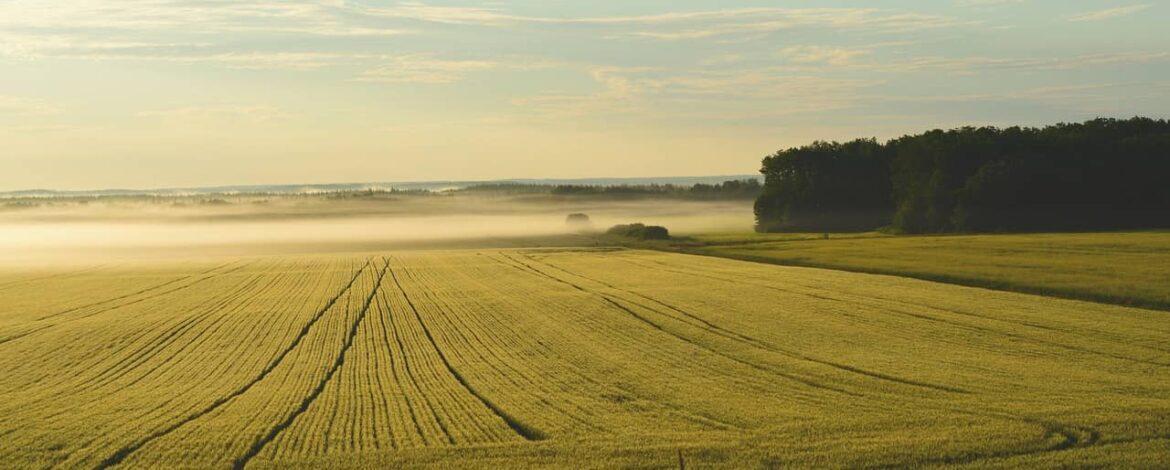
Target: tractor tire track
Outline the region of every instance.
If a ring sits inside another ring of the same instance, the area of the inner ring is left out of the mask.
[[[46,329],[54,325],[47,325],[22,333],[15,334],[4,338],[0,338],[0,344],[2,344],[19,339]]]
[[[443,434],[448,444],[456,444],[453,438],[424,388],[419,382],[414,371],[411,366],[410,354],[408,354],[408,349],[403,340],[403,335],[400,331],[401,327],[391,313],[384,316],[389,322],[402,366],[405,382],[394,369],[395,380],[405,389],[408,384],[422,397],[423,404],[416,403],[416,399],[411,398],[410,394],[403,394],[415,428],[425,445],[428,440],[428,435],[423,429],[418,420],[418,414],[422,412],[424,404]],[[387,301],[387,310],[391,308]]]
[[[1164,353],[1170,353],[1170,349],[1141,344],[1134,344],[1127,340],[1122,340],[1115,338],[1104,337],[1099,334],[1089,334],[1071,329],[1064,329],[1024,320],[1008,318],[1001,318],[967,311],[941,307],[921,302],[886,297],[869,294],[870,298],[911,307],[919,307],[948,313],[956,315],[976,318],[986,320],[1005,323],[1059,333],[1100,341],[1104,341],[1114,344],[1120,344],[1138,347]]]
[[[215,313],[233,313],[249,304],[245,301],[240,301],[270,288],[281,280],[280,275],[269,276],[259,274],[224,297],[215,301],[208,307],[198,306],[191,311],[196,312],[201,310],[204,314],[192,317],[184,324],[178,325],[173,332],[158,340],[150,346],[151,350],[140,353],[137,364],[132,364],[105,381],[107,383],[120,378],[146,361],[156,356],[173,343],[179,336],[184,335],[198,327],[203,326],[192,338],[153,367],[138,374],[136,378],[121,387],[128,388],[147,378],[152,374],[173,367],[173,359],[180,357],[186,350],[198,348],[209,331],[214,331],[222,327],[223,318],[213,319]],[[267,283],[261,285],[261,281],[268,277]],[[234,309],[227,309],[231,304],[236,304]],[[207,325],[202,324],[210,319]]]
[[[456,313],[461,309],[457,305],[431,291],[423,289],[421,294],[437,308],[452,314],[446,316],[448,323],[457,334],[470,344],[477,344],[481,346],[470,346],[484,362],[491,364],[492,369],[504,380],[508,381],[519,390],[523,390],[542,407],[555,411],[563,417],[594,431],[601,431],[605,429],[585,419],[580,414],[589,415],[587,411],[577,407],[579,413],[571,412],[563,406],[549,402],[547,398],[535,390],[545,391],[536,383],[539,379],[535,379],[512,362],[498,354],[495,347],[488,346],[488,342],[479,336],[478,332],[496,331],[516,333],[512,329],[502,325],[497,325],[490,328],[472,326],[463,315]],[[403,277],[420,285],[427,285],[427,281],[408,270],[403,269]],[[498,341],[501,333],[484,335]]]
[[[637,400],[645,400],[647,398],[629,389],[616,384],[604,383],[581,371],[578,364],[570,360],[541,341],[537,340],[529,345],[540,352],[543,357],[550,361],[566,364],[565,369],[575,377],[603,391],[607,394],[611,393],[631,397]],[[675,403],[665,401],[649,400],[649,402],[657,404],[667,411],[682,419],[694,421],[711,428],[722,430],[742,428],[741,425],[725,422],[715,418],[694,413],[685,412],[680,406]],[[508,297],[506,293],[484,282],[480,278],[457,272],[465,282],[472,282],[481,288],[489,290],[499,297]],[[492,327],[505,329],[515,336],[519,337],[524,336],[509,324],[498,323]],[[608,428],[586,422],[574,416],[574,419],[592,429],[608,432]],[[509,268],[515,268],[481,252],[476,255]]]
[[[592,278],[568,271],[544,261],[539,261],[523,254],[528,259],[534,262],[538,262],[567,274],[583,278],[622,292],[641,297],[670,309],[704,325],[709,330],[717,335],[761,349],[786,356],[791,358],[814,363],[857,374],[877,379],[896,382],[901,384],[933,389],[946,392],[967,394],[971,391],[949,386],[927,383],[863,369],[857,367],[825,360],[777,347],[760,340],[723,328],[695,315],[647,296],[630,291]],[[674,317],[651,307],[624,299],[630,303],[668,317]],[[816,297],[825,300],[840,301],[836,299]]]
[[[44,316],[37,318],[36,321],[41,321],[59,316],[125,299],[157,290],[182,281],[210,274],[218,270],[237,263],[234,261],[217,266],[205,271],[171,280],[151,287],[117,297],[111,298]],[[242,265],[232,270],[221,274],[227,274],[247,265]],[[201,280],[196,282],[203,282]]]
[[[201,306],[193,308],[193,312],[203,311],[202,315],[191,316],[168,329],[149,342],[100,373],[90,381],[82,383],[77,386],[78,390],[87,390],[93,388],[99,388],[121,378],[156,356],[184,335],[198,327],[208,317],[219,309],[235,300],[237,295],[242,295],[256,287],[265,276],[257,275],[240,286],[223,298],[215,300],[205,308]],[[153,367],[138,375],[137,379],[121,386],[128,387],[139,381],[144,379],[155,370],[162,367],[183,350],[191,346],[197,337],[177,351]]]
[[[508,425],[516,434],[528,441],[540,441],[546,439],[545,435],[540,431],[524,423],[497,405],[473,387],[466,379],[451,363],[444,352],[438,345],[432,334],[415,305],[401,284],[393,269],[390,269],[390,274],[395,285],[402,294],[412,312],[423,330],[425,336],[434,348],[442,362],[449,372],[468,392]]]
[[[1041,439],[1046,441],[1059,435],[1059,442],[1042,448],[1021,450],[1007,449],[972,455],[968,454],[941,457],[923,461],[914,461],[913,468],[942,465],[947,466],[971,464],[987,460],[1011,458],[1052,453],[1078,448],[1108,444],[1112,442],[1102,442],[1100,432],[1090,427],[1072,426],[1053,421],[997,412],[977,412],[958,409],[940,409],[940,411],[983,417],[988,417],[1027,423],[1041,428],[1045,431]],[[907,465],[878,465],[863,467],[871,470],[903,468]],[[1132,441],[1156,440],[1164,436],[1152,436],[1145,438],[1130,439]]]
[[[40,277],[29,279],[22,279],[8,282],[0,285],[0,291],[15,288],[23,284],[33,283],[52,279],[76,277],[91,272],[100,270],[107,265],[98,265],[91,267],[60,273]]]
[[[0,341],[0,345],[10,341],[26,337],[38,332],[73,321],[78,320],[96,315],[170,294],[216,277],[229,274],[240,270],[255,263],[249,263],[223,272],[217,273],[183,286],[133,301],[96,311],[80,317],[71,318],[58,323],[52,323],[32,331]],[[120,345],[118,349],[108,351],[108,355],[118,354],[136,348],[135,341],[149,333],[143,330],[131,340]],[[45,383],[51,376],[43,376],[28,384],[28,386],[51,386],[51,383]],[[112,366],[106,367],[116,367],[132,357],[122,359]],[[99,374],[105,374],[106,371],[100,371]],[[205,274],[220,267],[205,272]],[[96,378],[87,380],[96,380]]]
[[[365,300],[364,304],[350,328],[340,351],[330,369],[309,394],[303,398],[299,406],[282,421],[275,426],[259,439],[255,441],[243,455],[235,459],[232,467],[237,470],[242,469],[270,443],[276,439],[281,433],[292,425],[298,417],[305,413],[322,393],[344,363],[348,352],[352,346],[359,330],[366,317],[370,307],[381,288],[383,280],[389,268],[389,261],[383,260],[385,264],[379,273],[372,290]]]
[[[152,292],[170,285],[196,277],[202,276],[235,263],[230,262],[203,272],[178,278],[141,290],[120,296],[92,303],[37,318],[25,324],[35,323],[71,313]],[[137,303],[181,290],[211,278],[212,276],[197,281],[185,286],[136,301],[115,306],[66,321],[70,321],[78,319],[85,318],[111,310]],[[13,335],[0,339],[0,345],[59,325],[62,323],[52,323],[29,331]],[[243,267],[243,265],[231,271],[217,274],[218,275],[227,274]]]
[[[1168,363],[1113,354],[1096,350],[997,330],[929,316],[898,309],[886,307],[884,311],[925,320],[943,323],[962,328],[994,334],[1090,355],[1162,367],[1170,367]],[[626,262],[650,269],[659,269],[667,272],[733,283],[745,284],[787,294],[797,295],[844,304],[852,304],[850,301],[824,295],[796,291],[763,284],[751,283],[710,275],[671,269],[666,265],[652,261],[662,267],[658,268],[644,265],[627,259]],[[974,317],[989,320],[998,321],[1050,330],[1055,329],[1022,322],[996,319],[992,317],[930,306],[926,304],[912,303],[879,297],[867,297],[865,298],[898,304],[918,306],[950,313],[957,315]],[[826,290],[808,286],[802,286],[824,292]],[[1085,335],[1067,332],[1066,333],[1086,337]]]
[[[117,465],[135,452],[151,442],[163,437],[208,414],[248,391],[272,373],[284,360],[305,338],[313,326],[317,324],[336,303],[343,296],[349,291],[364,271],[372,265],[368,260],[339,291],[325,303],[301,329],[291,343],[283,350],[253,379],[235,391],[218,399],[209,405],[161,430],[157,431],[130,445],[121,448],[107,458],[103,459],[96,468],[103,469]]]
[[[161,333],[151,342],[144,344],[139,344],[138,339],[148,338],[153,332],[149,330],[143,330],[130,341],[116,350],[111,350],[110,355],[126,353],[128,354],[113,364],[106,366],[101,370],[97,370],[97,365],[92,369],[97,375],[84,379],[77,378],[82,381],[72,386],[74,391],[88,390],[106,383],[105,377],[112,374],[117,377],[125,374],[125,367],[133,367],[150,358],[151,354],[157,349],[163,347],[176,337],[195,325],[200,317],[191,317],[182,320]],[[58,386],[65,383],[67,379],[52,383],[36,382],[41,386]],[[233,289],[247,288],[262,276],[256,276],[252,280]],[[102,312],[95,312],[90,315],[95,315]],[[220,300],[208,301],[214,303]]]
[[[404,390],[403,398],[406,403],[406,409],[413,425],[415,431],[425,443],[425,435],[419,422],[412,399]],[[393,328],[393,318],[388,319],[392,322],[388,327],[387,322],[389,315],[379,315],[378,319],[381,326],[383,343],[386,348],[388,355],[394,351],[395,347],[391,345],[390,336],[390,328]],[[390,379],[396,384],[403,384],[402,378],[399,375],[398,370],[392,363],[387,367],[390,371],[391,375]],[[383,291],[381,294],[381,302],[388,310],[390,304]],[[395,330],[394,337],[400,351],[404,350],[400,338]],[[398,448],[397,442],[393,440],[392,434],[392,442],[394,449]],[[387,403],[385,408],[390,409],[389,404]]]
[[[729,372],[723,368],[712,366],[702,366],[713,374],[721,375],[733,381],[744,385],[758,388],[762,393],[767,390],[773,390],[775,386],[774,378],[769,374],[761,376],[755,375],[747,375]],[[644,339],[638,339],[624,333],[627,328],[619,328],[607,322],[603,322],[593,325],[600,328],[610,328],[617,335],[627,339],[631,346],[638,350],[638,354],[644,354],[669,363],[672,357],[659,354],[655,356],[654,350],[644,352],[637,348],[648,345]],[[532,277],[545,282],[550,281],[544,275],[501,255],[502,260],[490,256],[486,258],[509,269],[514,270],[527,277]],[[605,307],[609,310],[612,306],[606,303]],[[629,314],[623,311],[618,310],[624,314]],[[683,344],[690,344],[689,340]]]
[[[201,321],[258,285],[260,280],[266,277],[263,273],[253,275],[251,279],[216,298],[212,298],[189,310],[194,315],[165,330],[161,334],[120,361],[81,383],[69,385],[70,389],[95,394],[145,363],[158,358],[162,351],[178,337],[194,329]],[[112,394],[126,390],[146,379],[157,371],[164,370],[175,365],[170,361],[183,351],[195,346],[205,330],[196,334],[196,338],[182,345],[178,351],[171,354],[139,374],[127,383],[119,384],[117,388],[108,393]],[[48,468],[53,468],[69,460],[74,454],[86,449],[104,437],[99,435],[87,441],[73,450],[60,457],[57,462]],[[136,418],[143,419],[158,412],[167,417],[166,411],[172,403],[180,400],[180,396],[173,396]],[[48,415],[43,420],[76,413],[71,409],[63,409]]]
[[[772,368],[751,362],[714,349],[697,342],[692,339],[673,332],[635,312],[607,295],[586,289],[576,284],[569,282],[546,273],[523,262],[501,253],[506,258],[525,267],[540,276],[567,285],[585,293],[599,298],[612,307],[629,315],[639,321],[659,331],[698,348],[740,364],[771,374],[777,375],[813,388],[831,391],[857,397],[863,396],[854,392],[819,383]]]

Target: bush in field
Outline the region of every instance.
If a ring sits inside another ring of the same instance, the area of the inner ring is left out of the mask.
[[[668,231],[665,227],[659,226],[648,226],[641,223],[615,225],[608,230],[607,234],[643,240],[667,240],[671,238]]]
[[[574,228],[587,228],[591,226],[591,219],[587,214],[581,213],[571,213],[566,218],[566,224]]]

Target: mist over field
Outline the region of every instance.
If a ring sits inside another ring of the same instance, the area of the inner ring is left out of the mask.
[[[1077,0],[622,1],[0,0],[0,469],[576,469],[1170,469],[1170,47],[1170,2]]]
[[[288,198],[236,197],[230,202],[224,199],[199,199],[193,202],[171,198],[122,200],[101,202],[49,201],[38,206],[0,211],[0,262],[29,263],[141,259],[238,254],[263,254],[364,251],[394,248],[435,248],[508,245],[510,240],[550,237],[573,236],[582,230],[565,224],[569,213],[584,213],[590,216],[593,229],[602,230],[616,224],[638,222],[666,226],[676,233],[750,229],[752,222],[751,201],[617,200],[536,200],[519,197],[465,195],[415,195],[368,200],[292,197]]]

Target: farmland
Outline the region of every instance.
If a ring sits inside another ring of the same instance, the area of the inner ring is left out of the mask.
[[[689,252],[762,262],[914,277],[927,280],[1127,305],[1170,310],[1170,237],[1170,231],[1139,231],[1134,232],[1005,234],[983,235],[893,236],[875,233],[845,234],[761,234],[737,232],[702,234],[671,248]]]
[[[1170,455],[1170,325],[1164,312],[987,290],[902,278],[638,250],[484,249],[253,257],[6,269],[0,273],[0,462],[14,468],[192,468],[453,467],[678,467],[680,459],[689,467],[995,467],[1093,465],[1157,467]]]

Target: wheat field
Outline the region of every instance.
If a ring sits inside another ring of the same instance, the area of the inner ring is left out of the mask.
[[[909,279],[646,251],[644,250],[473,250],[250,258],[6,271],[0,274],[0,461],[8,468],[481,468],[930,467],[1164,467],[1170,457],[1170,322],[1163,312],[955,286]]]
[[[697,237],[698,246],[681,247],[689,252],[762,262],[901,276],[972,286],[1165,310],[1170,309],[1170,233],[1161,231],[1004,234],[962,234],[911,236],[893,236],[875,233],[849,234],[762,234],[728,233]]]

